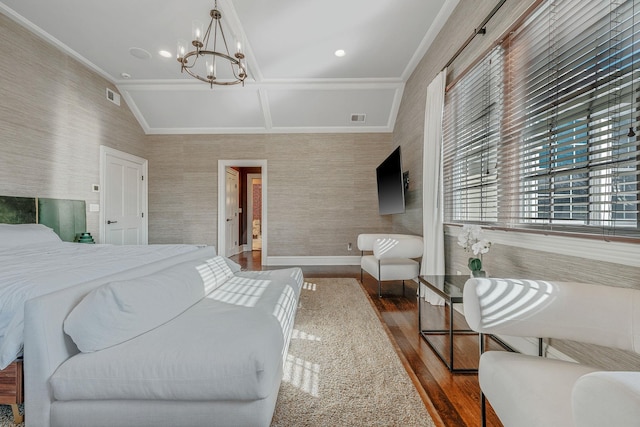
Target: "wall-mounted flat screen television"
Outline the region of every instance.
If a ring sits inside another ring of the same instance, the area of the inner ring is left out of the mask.
[[[379,214],[383,215],[401,213],[405,213],[405,196],[404,191],[405,189],[401,158],[401,150],[398,146],[376,169],[379,210]]]

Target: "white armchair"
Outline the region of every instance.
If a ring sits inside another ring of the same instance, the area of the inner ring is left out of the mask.
[[[362,252],[361,265],[361,282],[363,278],[363,272],[367,272],[378,281],[378,294],[381,298],[381,281],[401,280],[403,285],[403,295],[405,286],[404,281],[414,279],[419,275],[420,266],[416,258],[420,258],[423,253],[423,239],[419,236],[400,234],[360,234],[357,241],[358,249]]]
[[[618,372],[606,371],[577,363],[504,351],[487,351],[481,355],[478,376],[483,398],[483,426],[484,422],[484,397],[488,399],[504,426],[531,427],[535,426],[554,427],[592,427],[613,426],[620,427],[640,425],[640,371]],[[464,310],[466,319],[472,329],[478,332],[510,336],[567,339],[640,353],[640,290],[596,285],[525,280],[493,279],[478,278],[467,281],[464,288]]]

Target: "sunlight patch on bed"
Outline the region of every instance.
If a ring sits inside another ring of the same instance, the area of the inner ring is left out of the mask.
[[[319,388],[320,364],[309,362],[291,355],[288,355],[285,363],[283,381],[290,384],[298,389],[315,397],[319,397]]]
[[[200,275],[203,280],[205,289],[205,294],[209,284],[214,282],[213,281],[215,280],[215,276],[208,264],[205,263],[200,265],[196,266],[196,269]]]
[[[296,268],[291,272],[291,276],[296,284],[301,284],[303,281],[303,277],[302,270],[298,268]]]
[[[283,363],[285,363],[285,355],[287,354],[293,327],[296,310],[296,296],[291,286],[285,286],[275,306],[272,314],[275,316],[280,323],[285,341],[285,345],[281,354],[283,359]]]
[[[225,257],[217,256],[212,258],[205,260],[203,264],[196,267],[196,268],[203,280],[205,295],[209,293],[216,288],[219,284],[223,283],[228,279],[235,276],[225,260]]]
[[[207,297],[214,300],[235,305],[247,307],[254,307],[260,299],[262,295],[271,281],[265,280],[250,279],[235,277],[222,285],[210,293]]]
[[[277,318],[280,323],[284,335],[287,336],[291,330],[293,323],[295,314],[296,298],[294,291],[290,286],[286,286],[283,290],[273,311],[273,315]]]

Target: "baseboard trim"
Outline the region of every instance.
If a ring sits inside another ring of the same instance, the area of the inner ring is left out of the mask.
[[[360,256],[267,256],[267,266],[316,266],[339,265],[360,265]]]

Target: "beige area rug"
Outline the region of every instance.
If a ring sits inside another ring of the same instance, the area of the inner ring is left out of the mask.
[[[354,279],[324,279],[307,279],[302,291],[283,379],[271,427],[306,426],[310,427],[327,426],[434,426],[433,422],[360,284]]]
[[[371,426],[402,427],[435,426],[411,380],[401,363],[389,338],[359,283],[354,279],[324,279],[307,279],[300,297],[300,305],[297,313],[284,376],[271,427],[322,427]],[[0,405],[0,427],[12,427],[10,406]]]

